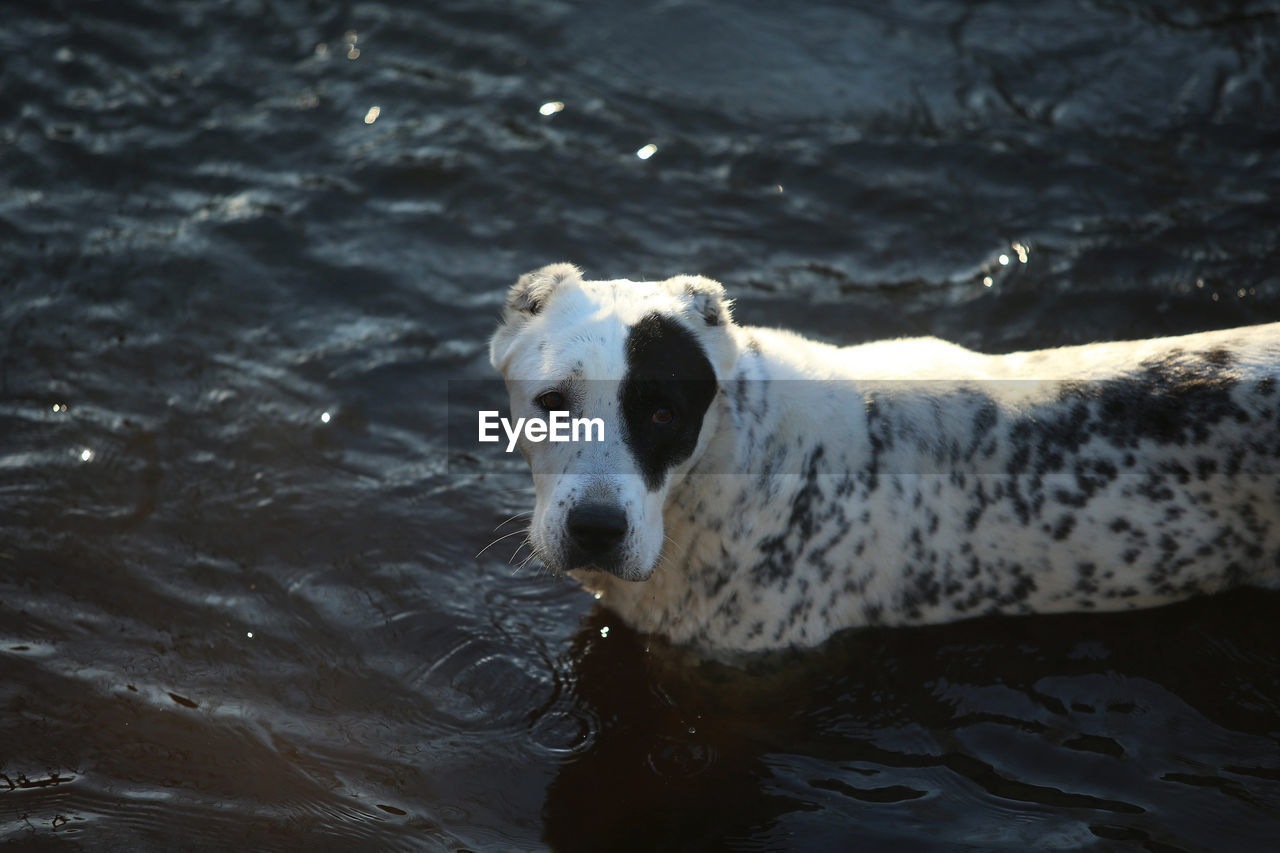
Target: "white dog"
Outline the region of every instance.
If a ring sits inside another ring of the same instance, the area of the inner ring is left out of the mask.
[[[536,498],[530,536],[536,555],[552,570],[569,571],[633,627],[710,650],[739,651],[815,644],[845,626],[941,622],[982,614],[1146,607],[1247,583],[1276,585],[1280,563],[1280,324],[1160,339],[988,356],[928,337],[837,348],[784,331],[736,326],[719,283],[685,275],[660,282],[584,281],[571,265],[559,264],[524,275],[511,290],[501,325],[491,341],[491,361],[506,379],[513,416],[536,417],[558,409],[605,421],[604,441],[569,443],[519,441],[533,472]]]

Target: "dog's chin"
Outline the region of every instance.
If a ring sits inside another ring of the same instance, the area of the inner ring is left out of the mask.
[[[590,574],[602,573],[609,574],[620,580],[631,582],[642,582],[648,580],[653,572],[653,568],[643,569],[626,565],[619,561],[609,561],[602,564],[597,562],[589,562],[573,566],[569,571]]]

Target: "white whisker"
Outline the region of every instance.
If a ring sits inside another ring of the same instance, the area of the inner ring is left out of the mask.
[[[526,539],[518,544],[508,559],[508,564],[511,564],[512,562],[524,547],[531,546],[531,541],[527,536]]]
[[[512,560],[519,553],[520,549],[527,545],[529,546],[530,550],[529,554],[523,558],[519,564],[512,573],[513,576],[525,568],[530,562],[536,558],[540,558],[537,547],[533,542],[531,538],[527,538],[516,550],[512,556]]]
[[[519,512],[506,519],[494,527],[492,532],[496,531],[507,524],[520,518],[525,516],[529,516],[533,514],[534,510],[526,510],[528,511]]]
[[[494,545],[503,540],[516,535],[527,534],[530,528],[523,528],[525,529],[513,531],[495,539],[483,548],[474,556],[477,558]]]

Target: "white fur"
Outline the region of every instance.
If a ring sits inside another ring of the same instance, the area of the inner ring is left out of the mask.
[[[692,276],[660,282],[583,281],[574,268],[559,264],[520,279],[491,347],[492,363],[506,377],[514,416],[531,415],[537,394],[568,378],[585,381],[581,413],[617,424],[628,327],[652,311],[672,316],[695,335],[712,365],[719,391],[706,413],[695,452],[650,490],[617,428],[599,445],[521,445],[533,472],[536,494],[531,536],[536,552],[551,569],[565,570],[565,513],[580,500],[601,499],[625,507],[629,526],[618,573],[573,572],[634,627],[711,650],[750,650],[817,643],[838,629],[859,625],[939,622],[991,612],[1016,613],[1149,606],[1242,583],[1275,583],[1280,562],[1280,389],[1280,324],[1144,341],[1120,342],[991,356],[926,337],[836,348],[786,331],[735,326],[718,284]],[[1171,424],[1149,413],[1178,412]]]

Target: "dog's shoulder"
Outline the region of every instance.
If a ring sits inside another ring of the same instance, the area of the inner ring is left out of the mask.
[[[740,330],[747,343],[746,350],[757,349],[777,373],[802,378],[889,379],[936,379],[979,378],[986,376],[991,357],[935,337],[899,338],[842,346],[813,339],[790,330],[775,328],[744,327]]]

